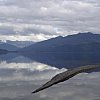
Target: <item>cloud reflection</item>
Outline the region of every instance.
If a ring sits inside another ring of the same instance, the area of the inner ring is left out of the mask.
[[[13,63],[8,63],[5,61],[0,63],[0,100],[33,100],[31,99],[40,100],[67,100],[65,99],[72,100],[99,100],[100,98],[100,72],[84,73],[82,73],[76,76],[69,80],[62,83],[56,85],[52,87],[42,91],[36,94],[31,94],[31,90],[32,91],[39,87],[46,82],[52,77],[57,74],[66,70],[68,70],[63,68],[61,69],[60,69],[43,64],[37,62],[23,63],[17,63],[11,62]]]
[[[48,79],[58,73],[67,70],[63,68],[61,69],[59,69],[55,67],[53,67],[43,64],[37,62],[27,63],[17,63],[11,62],[13,63],[8,63],[5,61],[3,62],[1,62],[0,67],[0,81],[4,81],[19,80],[26,80],[24,81],[33,80]]]

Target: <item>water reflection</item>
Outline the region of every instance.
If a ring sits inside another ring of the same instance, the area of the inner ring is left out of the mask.
[[[48,79],[59,72],[64,71],[65,71],[64,67],[63,69],[59,69],[55,67],[53,67],[37,62],[33,61],[35,62],[24,63],[20,62],[17,61],[17,64],[15,60],[15,62],[7,63],[6,61],[2,61],[0,64],[0,81],[5,81],[20,80],[26,81],[33,80]]]
[[[57,74],[66,70],[68,69],[63,68],[59,69],[53,66],[48,65],[41,63],[35,61],[27,58],[28,57],[19,56],[15,54],[16,55],[9,55],[9,54],[5,56],[3,55],[0,57],[4,59],[0,59],[1,63],[0,61],[0,100],[33,100],[31,99],[40,100],[67,100],[65,99],[72,100],[81,100],[79,99],[87,100],[91,100],[100,99],[100,72],[96,72],[90,73],[89,74],[85,73],[80,74],[65,82],[54,86],[48,89],[34,95],[35,94],[31,94],[31,91],[35,90],[36,88],[40,87],[40,85],[45,83],[47,81],[52,77]]]
[[[68,68],[83,66],[83,65],[87,65],[100,64],[100,53],[83,52],[78,52],[80,53],[74,52],[53,52],[55,53],[51,52],[49,52],[45,53],[47,52],[41,53],[42,52],[38,53],[40,52],[36,53],[38,52],[34,53],[34,52],[29,54],[25,53],[25,55],[23,52],[23,56],[27,57],[33,60],[46,64],[52,66],[57,66],[55,67],[60,68],[64,67],[70,69]]]
[[[77,67],[85,65],[93,65],[100,64],[100,54],[92,53],[91,52],[89,53],[83,52],[85,53],[71,53],[73,52],[69,53],[71,52],[67,53],[68,52],[60,53],[54,53],[50,52],[48,53],[36,53],[28,54],[30,53],[26,54],[28,53],[23,54],[15,53],[9,53],[4,55],[0,55],[0,61],[6,61],[8,63],[14,62],[19,63],[19,62],[22,63],[29,63],[29,62],[31,63],[35,61],[35,62],[39,62],[43,64],[49,65],[50,66],[54,66],[58,68],[63,68],[63,67],[68,69],[73,67]]]

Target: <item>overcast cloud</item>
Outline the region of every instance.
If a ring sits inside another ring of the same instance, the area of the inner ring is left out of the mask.
[[[28,40],[39,41],[43,40],[60,35],[65,36],[69,34],[72,34],[80,32],[85,32],[90,31],[96,33],[100,33],[100,0],[20,0],[0,0],[0,39],[5,40],[9,39],[10,40]]]

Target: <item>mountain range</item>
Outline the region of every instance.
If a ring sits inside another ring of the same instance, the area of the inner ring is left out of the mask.
[[[30,45],[35,43],[31,41],[13,41],[7,40],[6,42],[0,41],[0,47],[1,51],[17,51],[18,49],[29,46]],[[2,53],[3,52],[1,52],[1,53]]]
[[[34,42],[32,41],[15,41],[7,40],[6,43],[13,45],[20,48],[26,47],[32,44],[34,44]]]
[[[29,53],[40,52],[99,52],[100,50],[100,34],[94,34],[90,32],[86,32],[88,33],[80,33],[72,35],[69,35],[65,37],[59,36],[58,37],[47,40],[40,42],[38,42],[27,47],[20,49],[20,51],[24,51],[25,53],[27,50],[27,54],[29,51]]]
[[[65,67],[66,68],[78,67],[80,66],[87,65],[100,64],[100,34],[94,34],[90,32],[86,32],[88,33],[80,33],[72,35],[69,35],[65,37],[60,36],[43,41],[39,42],[38,42],[27,47],[22,48],[18,50],[18,53],[35,61],[42,63],[59,68]]]
[[[0,49],[2,49],[10,51],[15,51],[19,49],[19,48],[13,45],[6,43],[0,43]]]
[[[35,43],[34,43],[31,45],[23,48],[19,48],[10,44],[6,43],[0,44],[0,49],[7,50],[11,52],[11,51],[15,51],[17,57],[17,55],[21,55],[29,58],[34,61],[35,61],[59,68],[65,67],[66,68],[76,67],[86,65],[100,64],[100,34],[94,34],[90,32],[86,32],[88,33],[80,33],[72,35],[69,35],[64,37],[60,36],[43,41]],[[1,58],[3,57],[2,55]]]

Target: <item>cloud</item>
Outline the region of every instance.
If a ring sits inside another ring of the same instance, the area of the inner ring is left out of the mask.
[[[100,26],[100,6],[100,1],[98,0],[27,0],[29,1],[23,0],[20,3],[20,0],[1,0],[0,3],[0,34],[3,35],[7,35],[9,34],[10,36],[14,35],[18,35],[23,36],[27,35],[28,36],[31,34],[33,34],[35,39],[36,35],[44,34],[44,36],[46,36],[50,38],[51,38],[53,34],[54,36],[61,35],[65,36],[66,35],[75,33],[80,32],[90,31],[96,33],[100,33],[99,24]],[[44,38],[39,39],[42,40],[44,40]],[[39,41],[38,38],[37,41]],[[8,38],[11,39],[10,37]],[[5,39],[4,37],[3,39]],[[47,37],[46,39],[48,39]]]

